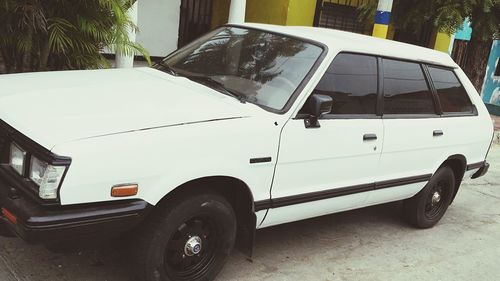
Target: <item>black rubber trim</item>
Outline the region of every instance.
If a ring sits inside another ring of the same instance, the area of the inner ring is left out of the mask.
[[[383,116],[378,116],[374,114],[326,114],[317,119],[319,120],[326,120],[345,119],[381,119],[382,117]],[[310,117],[310,115],[308,114],[300,113],[296,115],[297,116],[291,119],[295,120],[300,120],[305,119]]]
[[[287,206],[304,203],[316,201],[343,196],[369,191],[374,189],[374,184],[366,184],[364,185],[359,185],[347,187],[338,188],[329,190],[310,193],[273,199],[272,200],[273,208],[277,208]]]
[[[428,66],[425,64],[421,64],[421,68],[423,72],[428,88],[430,89],[434,104],[435,108],[435,112],[440,115],[444,114],[443,113],[441,103],[436,89],[428,69]]]
[[[343,196],[351,195],[364,192],[394,187],[421,182],[429,181],[432,175],[433,174],[425,174],[427,175],[414,176],[366,184],[338,188],[322,191],[308,193],[278,198],[257,201],[254,203],[255,211],[258,211],[272,208],[276,208],[299,204],[333,198]]]
[[[484,162],[484,164],[478,171],[473,174],[471,178],[474,179],[484,176],[488,171],[490,166],[490,164],[486,162]]]
[[[261,163],[265,163],[273,161],[271,157],[263,157],[261,158],[252,158],[249,160],[250,164]]]
[[[480,168],[485,165],[486,161],[484,161],[476,163],[468,164],[466,169],[467,171],[475,169]]]
[[[375,183],[375,190],[394,187],[410,184],[422,182],[427,181],[429,181],[432,176],[432,174],[427,174],[425,175],[415,176],[402,178],[398,179],[384,181],[378,182]]]

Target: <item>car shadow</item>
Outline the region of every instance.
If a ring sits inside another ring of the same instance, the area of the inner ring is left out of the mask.
[[[339,245],[345,244],[349,246],[358,245],[360,240],[369,240],[368,233],[390,231],[400,231],[411,228],[402,218],[401,213],[402,209],[401,202],[387,204],[364,208],[281,225],[258,230],[253,260],[257,261],[262,258],[281,258],[285,259],[295,252],[299,252],[304,255],[312,254],[316,251],[321,251],[325,246],[331,246],[332,241]],[[0,256],[9,261],[16,275],[30,281],[63,280],[97,280],[120,281],[135,280],[130,264],[134,254],[127,251],[128,239],[120,239],[112,241],[93,249],[88,249],[70,253],[53,253],[40,246],[29,246],[19,239],[4,238],[0,240]],[[229,274],[227,278],[221,280],[231,279],[231,273],[244,267],[250,272],[255,265],[250,259],[236,251],[229,260],[228,269],[223,271],[223,276]],[[275,269],[269,268],[270,273]],[[304,244],[308,250],[304,251]]]

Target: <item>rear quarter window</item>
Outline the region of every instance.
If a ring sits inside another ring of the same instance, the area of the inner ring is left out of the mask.
[[[473,113],[473,106],[467,93],[455,74],[452,70],[428,66],[429,73],[437,93],[443,113]]]

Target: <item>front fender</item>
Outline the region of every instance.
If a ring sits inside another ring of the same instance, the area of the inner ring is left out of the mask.
[[[135,183],[139,185],[138,195],[126,199],[141,199],[153,205],[157,203],[172,190],[186,182],[202,177],[213,176],[227,176],[236,178],[246,183],[251,190],[255,200],[268,199],[277,154],[280,128],[266,118],[243,118],[185,125],[119,134],[81,140],[57,146],[53,149],[54,153],[71,157],[72,161],[60,190],[60,200],[63,205],[117,200],[111,196],[111,187],[118,184]],[[250,158],[271,157],[271,162],[250,164]]]

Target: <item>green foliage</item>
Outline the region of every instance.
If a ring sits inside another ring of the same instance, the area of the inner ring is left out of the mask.
[[[467,17],[471,20],[475,35],[485,40],[500,36],[500,0],[394,0],[393,5],[391,22],[395,24],[396,28],[405,29],[412,29],[415,33],[419,33],[424,24],[430,23],[441,31],[449,33],[454,33],[462,24]],[[360,7],[360,20],[373,21],[377,6],[377,1],[372,1]]]
[[[45,70],[76,69],[104,68],[110,65],[101,53],[106,48],[119,54],[131,55],[142,54],[149,60],[149,55],[146,49],[134,42],[130,41],[127,35],[129,30],[137,30],[125,11],[136,1],[125,0],[2,0],[0,6],[0,53],[8,72],[38,71]]]

